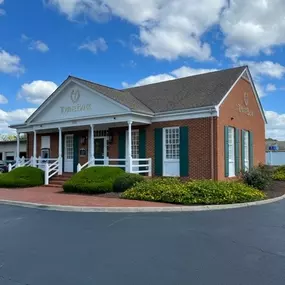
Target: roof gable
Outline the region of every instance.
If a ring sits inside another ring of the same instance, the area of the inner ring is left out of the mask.
[[[69,120],[93,116],[100,116],[126,113],[130,112],[130,109],[103,95],[75,81],[71,78],[69,78],[47,99],[27,121],[29,123],[43,123],[49,121],[56,121]]]

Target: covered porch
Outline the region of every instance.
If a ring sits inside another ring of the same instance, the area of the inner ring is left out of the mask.
[[[152,158],[146,158],[144,150],[146,146],[145,135],[145,125],[141,122],[134,122],[129,120],[127,122],[99,124],[93,124],[74,127],[62,127],[46,129],[34,129],[33,132],[27,132],[28,139],[27,148],[28,157],[20,157],[19,146],[20,141],[19,139],[21,132],[17,131],[17,154],[16,163],[8,166],[9,171],[17,167],[28,166],[38,167],[45,171],[45,184],[48,185],[50,180],[53,176],[60,175],[64,173],[77,173],[88,167],[97,166],[121,167],[127,172],[152,176]]]

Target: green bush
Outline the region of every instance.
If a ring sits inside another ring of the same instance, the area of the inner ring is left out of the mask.
[[[97,167],[92,167],[85,169],[71,177],[72,178],[64,183],[63,188],[65,192],[72,193],[79,193],[94,194],[112,192],[113,190],[113,184],[116,178],[125,172],[120,168],[115,167],[95,166]]]
[[[256,167],[254,167],[248,171],[242,172],[242,179],[244,183],[255,188],[260,190],[264,190],[271,184],[272,180],[272,169],[269,167],[264,165],[260,165]]]
[[[284,166],[280,166],[276,169],[275,170],[272,176],[272,177],[274,180],[285,181],[285,166],[283,165]]]
[[[40,169],[32,167],[20,167],[15,169],[8,173],[1,174],[0,177],[0,188],[21,188],[39,186],[44,184],[44,172]]]
[[[136,183],[141,182],[144,180],[144,177],[140,175],[131,173],[124,173],[116,178],[113,185],[113,191],[116,192],[123,192],[128,189],[134,186]]]
[[[122,198],[138,200],[154,201],[187,205],[200,204],[226,204],[247,202],[265,199],[265,194],[262,192],[242,183],[234,182],[203,180],[187,182],[184,183],[174,178],[157,178],[159,179],[146,180],[137,184],[132,188],[126,191],[122,194]]]

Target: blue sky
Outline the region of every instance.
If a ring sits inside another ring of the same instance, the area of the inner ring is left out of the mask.
[[[285,84],[285,58],[284,54],[285,36],[285,18],[283,14],[285,4],[284,0],[202,0],[198,2],[194,0],[141,0],[30,0],[26,1],[12,0],[0,0],[0,132],[4,133],[11,132],[7,126],[11,123],[24,121],[39,105],[70,74],[117,88],[151,83],[244,64],[249,65],[268,119],[267,135],[276,138],[285,139],[285,106],[284,102]]]

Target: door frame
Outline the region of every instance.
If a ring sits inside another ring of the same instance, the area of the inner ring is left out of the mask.
[[[104,136],[99,136],[101,137],[94,137],[94,157],[95,155],[95,140],[98,139],[104,139],[104,148],[103,152],[104,154],[103,158],[104,160],[108,159],[107,152],[108,141],[108,137]],[[104,162],[104,166],[106,164],[105,160]]]
[[[166,130],[169,129],[179,129],[179,135],[180,133],[180,127],[175,127],[176,126],[172,127],[164,127],[162,133],[162,144],[163,152],[162,169],[162,176],[171,177],[180,177],[180,156],[179,159],[166,159]],[[178,163],[178,168],[179,170],[177,174],[175,175],[170,175],[166,173],[165,164],[166,163]],[[180,139],[180,134],[179,136],[179,141]]]
[[[64,137],[64,145],[63,160],[63,167],[64,165],[63,171],[66,172],[68,171],[65,170],[66,164],[66,157],[67,153],[66,148],[66,138],[68,137],[72,137],[73,139],[72,146],[73,144],[73,152],[72,167],[72,171],[69,172],[74,172],[74,134],[65,134]]]

